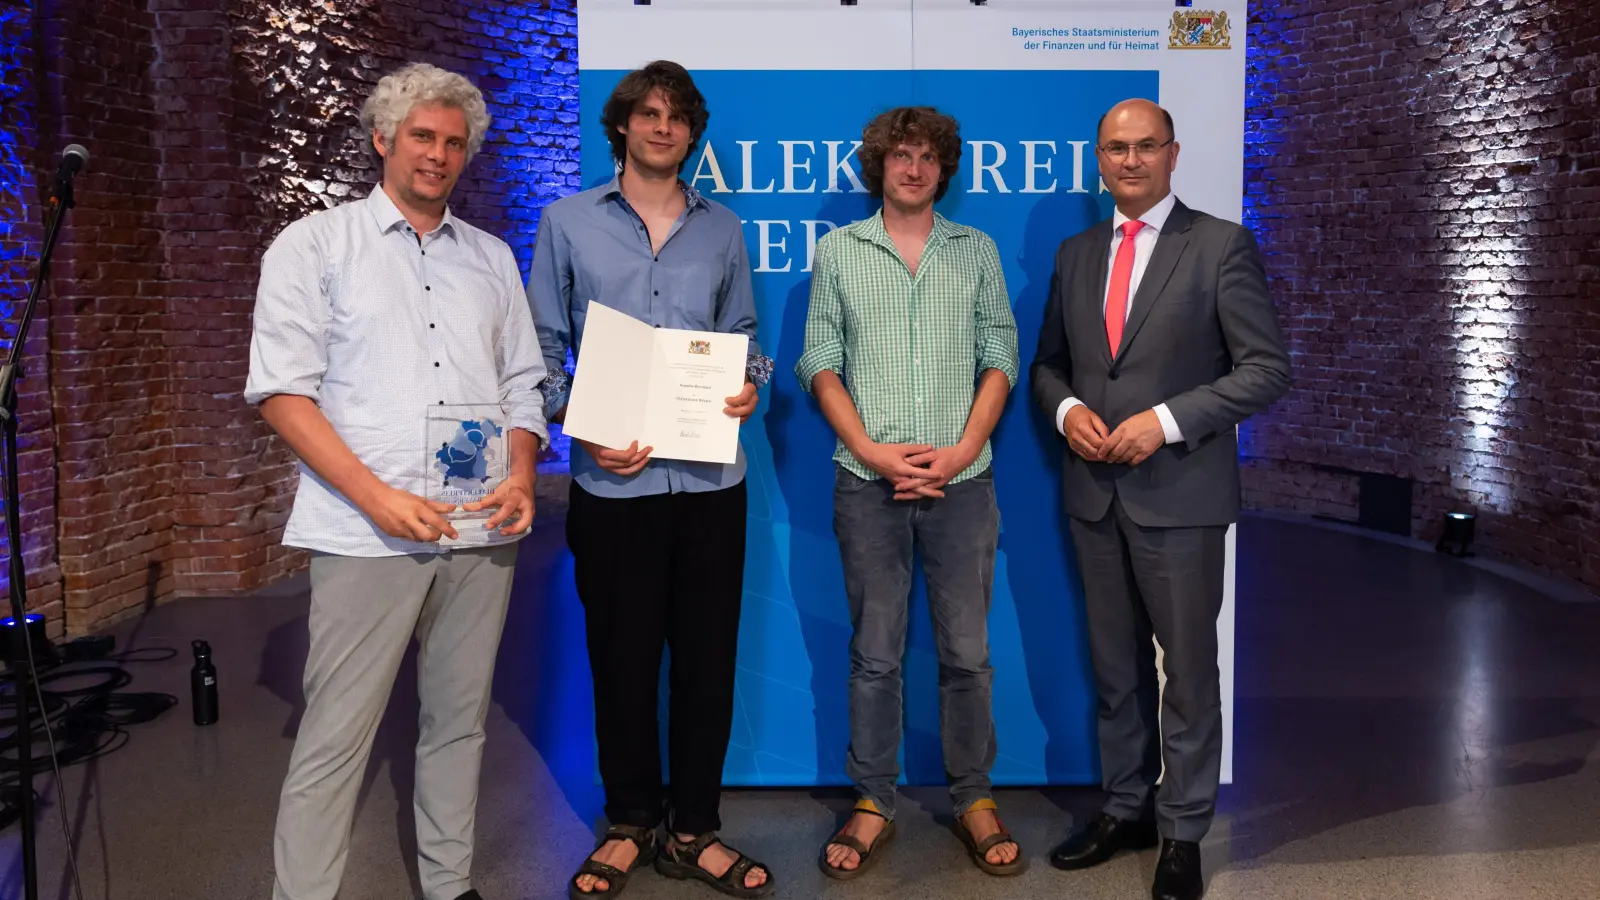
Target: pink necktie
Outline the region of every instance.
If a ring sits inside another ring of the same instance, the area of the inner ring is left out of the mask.
[[[1115,257],[1111,272],[1105,308],[1105,326],[1111,354],[1114,360],[1120,346],[1126,320],[1131,278],[1134,266],[1135,252],[1134,236],[1144,227],[1144,222],[1131,220],[1122,225],[1123,236]]]

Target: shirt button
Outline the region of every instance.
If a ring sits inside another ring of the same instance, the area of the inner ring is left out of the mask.
[[[431,291],[431,286],[425,286],[425,290],[427,291]]]
[[[440,400],[439,402],[438,400],[438,405],[444,405],[445,401],[444,400]]]
[[[435,361],[434,366],[437,367],[435,368],[440,367],[440,363]],[[919,397],[919,401],[920,403],[920,399]]]
[[[654,292],[653,290],[653,295],[658,296],[659,296],[659,290],[655,290]]]
[[[429,328],[432,329],[436,327],[434,323],[429,323]]]

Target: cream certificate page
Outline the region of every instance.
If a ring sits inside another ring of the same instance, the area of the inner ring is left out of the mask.
[[[626,449],[636,439],[640,448],[653,447],[651,457],[728,464],[737,460],[740,421],[723,413],[729,397],[738,396],[744,385],[749,342],[747,335],[657,328],[597,302],[589,303],[563,430],[566,435],[612,449]]]

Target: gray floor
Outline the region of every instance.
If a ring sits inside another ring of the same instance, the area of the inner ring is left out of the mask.
[[[1221,817],[1204,847],[1211,898],[1596,898],[1600,890],[1600,604],[1556,601],[1490,572],[1402,546],[1301,524],[1250,519],[1240,529],[1236,760],[1240,782],[1223,790]],[[172,646],[183,654],[170,662],[129,664],[136,679],[125,690],[174,692],[185,702],[154,723],[133,726],[122,750],[66,770],[67,805],[56,803],[54,779],[39,777],[41,898],[70,897],[62,823],[70,830],[86,898],[267,898],[271,883],[270,841],[276,798],[296,724],[306,602],[301,582],[253,598],[180,601],[117,629],[118,646]],[[849,800],[834,790],[731,793],[724,806],[725,834],[774,867],[786,896],[1147,898],[1154,853],[1124,857],[1088,873],[1060,873],[1043,864],[1042,854],[1099,801],[1092,789],[1012,790],[1000,795],[1008,824],[1037,860],[1020,879],[990,879],[965,862],[953,837],[933,820],[948,808],[941,790],[911,790],[898,839],[879,868],[847,886],[829,882],[814,867],[815,850]],[[570,868],[587,852],[598,798],[542,757],[560,713],[529,708],[542,672],[532,655],[541,601],[530,586],[561,577],[564,554],[559,526],[547,525],[524,548],[516,604],[500,659],[480,809],[477,884],[487,900],[561,897]],[[409,794],[415,698],[404,672],[377,747],[353,836],[344,899],[413,897]],[[216,648],[225,709],[220,725],[196,729],[187,718],[188,640],[205,635]],[[15,824],[0,834],[0,897],[20,897],[20,842]],[[629,885],[628,898],[711,897],[707,890],[645,873]]]

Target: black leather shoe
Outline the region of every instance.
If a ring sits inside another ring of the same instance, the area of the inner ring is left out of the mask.
[[[455,900],[483,900],[476,890],[470,890],[460,896]]]
[[[1061,869],[1082,869],[1103,863],[1122,850],[1148,849],[1158,844],[1159,836],[1155,822],[1123,820],[1102,812],[1095,821],[1085,830],[1067,840],[1052,851],[1049,858],[1051,865]]]
[[[1200,900],[1204,892],[1200,846],[1197,842],[1169,840],[1162,841],[1162,848],[1152,888],[1152,900]]]

